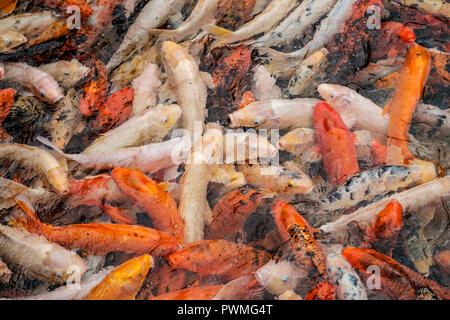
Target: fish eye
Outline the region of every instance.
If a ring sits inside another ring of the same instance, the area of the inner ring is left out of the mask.
[[[255,126],[256,125],[260,124],[261,120],[257,119],[255,120],[254,121]]]
[[[245,194],[244,195],[248,193],[249,191],[249,189],[247,188],[243,188],[242,190],[241,188],[241,192],[240,190],[241,194]]]

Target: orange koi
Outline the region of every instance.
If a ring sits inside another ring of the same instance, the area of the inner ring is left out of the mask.
[[[190,244],[182,249],[169,255],[168,258],[170,265],[174,268],[183,268],[197,273],[202,277],[209,275],[215,275],[230,280],[243,276],[252,274],[260,267],[270,261],[272,257],[269,253],[243,244],[239,244],[222,240],[201,240]]]
[[[1,18],[10,14],[16,7],[18,0],[2,0],[0,4],[0,18]]]
[[[401,149],[403,158],[405,163],[414,158],[408,148],[409,132],[413,114],[418,103],[421,100],[424,87],[429,75],[431,67],[431,56],[428,50],[419,45],[415,45],[410,49],[404,65],[399,74],[399,79],[393,96],[384,109],[382,114],[390,113],[388,133],[388,154],[387,158],[390,159],[389,153],[392,152],[390,146],[394,146]]]
[[[403,26],[401,30],[398,33],[398,37],[404,42],[415,42],[416,40],[416,36],[414,30],[406,26]]]
[[[112,201],[117,202],[125,199],[125,197],[117,186],[112,177],[106,174],[102,174],[93,177],[89,177],[82,180],[70,180],[68,190],[69,199],[68,204],[70,208],[73,208],[80,205],[95,206],[101,207],[105,201]]]
[[[80,249],[84,249],[92,254],[104,255],[110,252],[121,251],[121,252],[138,254],[151,253],[157,256],[171,253],[179,248],[177,240],[169,234],[155,229],[134,225],[111,224],[105,223],[74,224],[66,226],[55,226],[43,223],[37,219],[33,209],[23,201],[16,200],[20,207],[27,215],[19,217],[17,222],[30,232],[39,234],[51,241],[56,242],[66,247]]]
[[[112,177],[120,189],[125,194],[140,207],[144,209],[152,220],[155,227],[159,230],[167,232],[171,234],[178,239],[182,243],[184,238],[183,234],[184,222],[178,212],[176,203],[172,196],[154,181],[139,171],[125,168],[114,168],[111,174]]]
[[[279,199],[272,207],[272,212],[278,229],[282,238],[285,242],[289,241],[291,251],[298,266],[311,275],[313,282],[318,282],[318,280],[327,280],[328,276],[327,274],[326,259],[322,249],[314,236],[314,231],[306,220],[297,212],[293,206]]]
[[[103,205],[103,209],[113,220],[113,221],[120,224],[135,225],[137,224],[137,220],[136,216],[133,216],[128,209],[116,207],[106,203]]]
[[[325,282],[321,282],[312,289],[305,298],[305,300],[335,300],[336,298],[336,289],[335,285],[331,284],[330,282],[324,281]]]
[[[263,195],[250,188],[245,187],[231,192],[222,197],[212,210],[212,220],[205,230],[206,235],[206,239],[216,239],[234,235],[239,232],[242,232],[244,224],[248,217],[253,213],[260,203]]]
[[[154,297],[152,297],[148,300],[212,300],[224,285],[212,285],[214,286],[194,287],[188,288]]]
[[[379,143],[377,139],[372,140],[371,151],[371,160],[373,165],[376,166],[381,166],[386,164],[387,158],[387,150],[386,146],[385,146],[380,143]]]
[[[7,117],[9,115],[10,109],[14,101],[15,96],[17,92],[13,89],[10,88],[6,89],[0,90],[0,126]],[[12,140],[12,137],[8,134],[6,132],[3,128],[0,127],[0,141],[8,141]]]
[[[438,298],[446,300],[450,299],[450,291],[436,282],[426,278],[417,273],[387,256],[380,253],[372,249],[365,249],[346,247],[341,253],[346,259],[361,276],[366,282],[372,274],[368,269],[369,267],[378,266],[380,270],[380,291],[393,299],[408,300],[416,300],[418,291],[425,288],[432,291]]]
[[[129,117],[132,111],[132,104],[134,96],[134,89],[131,87],[126,87],[121,90],[112,94],[105,103],[100,106],[98,110],[99,112],[96,118],[90,123],[89,127],[91,131],[98,132],[105,132],[113,128],[118,126],[126,121]]]
[[[115,269],[110,272],[85,298],[87,300],[134,300],[144,281],[150,269],[153,265],[153,260],[151,256],[147,254],[131,259],[123,263]]]
[[[28,45],[29,47],[37,44],[41,43],[64,36],[68,35],[71,31],[67,25],[67,23],[65,19],[61,19],[63,20],[58,20],[53,23],[44,31],[38,36],[29,42]]]
[[[392,252],[396,241],[401,230],[403,222],[403,212],[401,204],[396,201],[392,201],[377,215],[373,223],[366,231],[366,235],[363,243],[359,248],[372,248],[378,251],[389,249],[389,256],[392,256]]]
[[[335,186],[344,182],[350,177],[359,172],[359,167],[357,159],[357,155],[354,134],[350,132],[338,112],[325,102],[320,102],[315,106],[313,115],[318,144],[322,158],[324,169],[330,179],[332,184]]]
[[[90,54],[86,54],[87,56],[85,64],[91,67],[91,72],[88,80],[83,89],[83,94],[80,99],[79,106],[80,111],[84,116],[89,116],[97,109],[103,104],[106,99],[108,88],[108,81],[105,64],[100,60],[96,59]]]

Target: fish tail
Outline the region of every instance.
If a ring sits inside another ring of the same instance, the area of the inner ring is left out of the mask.
[[[226,43],[228,39],[229,35],[233,33],[232,31],[222,28],[212,24],[207,24],[202,27],[204,30],[212,34],[216,39],[212,44],[211,50],[220,47]]]
[[[15,201],[25,214],[38,224],[40,224],[40,222],[33,207],[33,206],[30,201],[27,197],[23,195],[20,195],[15,198]]]

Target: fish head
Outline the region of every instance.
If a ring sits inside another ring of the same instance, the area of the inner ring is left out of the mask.
[[[340,115],[344,121],[347,127],[351,128],[355,125],[356,121],[356,116],[355,116],[352,96],[353,92],[352,89],[339,85],[323,83],[319,85],[317,89],[322,98],[326,100]]]
[[[176,74],[178,64],[185,60],[188,54],[184,48],[174,42],[170,41],[164,41],[161,47],[161,51],[164,67],[165,72],[170,76]]]

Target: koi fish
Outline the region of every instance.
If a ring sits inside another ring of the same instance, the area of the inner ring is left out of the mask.
[[[182,128],[187,129],[193,138],[194,135],[194,126],[196,122],[200,123],[203,127],[206,115],[206,107],[207,91],[206,86],[200,74],[199,67],[192,56],[182,47],[173,42],[166,41],[162,44],[161,51],[165,72],[167,73],[170,85],[174,88],[177,99],[177,103],[182,110]]]
[[[174,42],[179,42],[190,36],[195,35],[202,26],[213,21],[215,17],[219,0],[198,0],[190,16],[174,30],[167,30],[149,29],[148,32],[155,34],[159,34],[159,37],[164,40],[170,40]]]
[[[37,44],[43,43],[50,40],[55,39],[66,36],[70,34],[71,30],[68,26],[67,22],[65,19],[61,19],[56,21],[52,24],[38,36],[31,40],[28,44],[29,47],[33,46]]]
[[[319,85],[317,89],[322,97],[340,114],[345,123],[350,129],[359,130],[367,130],[371,132],[374,137],[383,144],[386,142],[387,132],[389,124],[389,117],[382,114],[382,109],[370,100],[362,96],[350,88],[333,84],[327,84],[323,83]]]
[[[73,272],[79,272],[80,276],[86,271],[86,266],[83,260],[77,254],[47,240],[41,236],[29,233],[24,230],[17,229],[2,225],[0,225],[0,257],[12,267],[25,275],[34,279],[45,281],[54,284],[61,284],[67,281]]]
[[[239,110],[229,114],[230,125],[232,128],[241,127],[252,127],[262,129],[270,129],[275,128],[279,129],[294,128],[313,128],[313,116],[314,108],[320,100],[316,99],[302,98],[296,99],[272,99],[254,102]]]
[[[358,275],[348,262],[342,257],[342,247],[336,246],[326,249],[327,253],[326,260],[328,273],[332,281],[336,286],[336,295],[339,300],[368,300],[365,288]]]
[[[316,130],[317,140],[325,171],[329,177],[333,185],[337,185],[343,183],[351,176],[359,172],[354,135],[348,129],[340,116],[331,106],[324,102],[319,102],[314,109],[314,125]]]
[[[327,0],[323,1],[311,0],[303,1],[303,2],[284,19],[279,25],[255,40],[249,42],[254,47],[270,47],[289,44],[297,39],[301,39],[305,34],[310,26],[316,23],[331,10],[337,1],[338,0]]]
[[[88,176],[81,180],[70,180],[68,191],[69,198],[66,204],[72,208],[80,205],[95,206],[103,207],[102,206],[104,202],[118,202],[123,201],[125,197],[117,186],[112,177],[106,174],[103,174],[95,176]]]
[[[50,125],[50,133],[53,143],[59,148],[64,149],[75,133],[78,127],[82,122],[82,116],[78,108],[78,104],[80,97],[80,93],[78,93],[76,89],[73,88],[68,90],[67,94],[65,96],[57,105],[57,110],[53,113]]]
[[[401,149],[404,161],[410,160],[414,157],[408,149],[409,130],[413,114],[419,101],[421,100],[422,92],[430,71],[431,65],[431,56],[428,50],[418,45],[410,49],[404,65],[399,74],[399,80],[394,95],[383,110],[383,114],[390,113],[389,127],[387,132],[388,136],[388,159],[390,158],[391,148],[392,145]]]
[[[59,243],[63,246],[80,249],[84,249],[92,254],[104,255],[110,252],[119,251],[138,254],[151,253],[157,256],[167,254],[178,249],[178,243],[174,237],[167,233],[150,228],[134,225],[111,224],[105,223],[74,224],[66,226],[55,226],[43,223],[37,219],[33,208],[28,204],[21,200],[17,200],[17,202],[26,215],[20,217],[16,220],[18,224],[22,226],[30,232],[44,236],[47,240]]]
[[[134,96],[134,89],[131,87],[126,87],[121,90],[112,94],[102,105],[98,107],[98,113],[96,117],[93,121],[89,123],[88,127],[90,131],[97,132],[105,132],[120,125],[126,121],[129,117],[132,111],[132,103]]]
[[[262,195],[252,189],[245,187],[231,192],[222,197],[212,210],[212,219],[209,225],[206,227],[205,234],[205,239],[216,239],[234,235],[239,232],[242,232],[244,224],[247,219],[257,208],[261,201]]]
[[[238,165],[239,171],[243,173],[247,182],[256,187],[260,188],[265,195],[266,196],[270,196],[274,194],[306,194],[312,191],[314,186],[313,183],[307,174],[293,161],[288,161],[279,166],[261,166],[259,163],[251,166],[247,165]]]
[[[392,201],[377,215],[373,223],[365,232],[365,238],[360,248],[371,248],[379,251],[389,249],[389,256],[392,256],[392,252],[403,224],[403,213],[401,204],[395,201]]]
[[[83,93],[80,100],[79,105],[79,109],[81,113],[86,116],[90,116],[93,112],[101,106],[106,99],[108,88],[108,80],[106,72],[106,67],[103,62],[95,58],[91,55],[87,55],[87,59],[86,61],[91,70],[89,78],[83,89]]]
[[[120,149],[112,152],[81,154],[65,154],[54,145],[46,139],[38,136],[37,140],[53,149],[66,158],[78,162],[83,168],[92,168],[97,170],[118,167],[118,166],[138,170],[145,172],[153,173],[163,169],[172,167],[186,161],[191,147],[190,136],[185,136],[176,138],[159,143],[150,144],[139,147],[133,147]]]
[[[171,1],[159,0],[152,0],[146,4],[133,24],[129,28],[120,46],[108,62],[107,69],[108,73],[145,46],[150,40],[152,35],[148,30],[159,27],[165,23],[171,14],[181,9],[186,1],[184,0]]]
[[[372,249],[363,249],[347,247],[342,251],[343,255],[352,266],[356,269],[366,282],[372,273],[367,273],[369,266],[378,266],[380,269],[380,283],[381,287],[379,290],[393,299],[406,300],[416,300],[416,295],[418,290],[424,288],[429,289],[441,299],[447,300],[450,299],[450,292],[435,281],[426,278],[418,274],[412,270],[392,259]]]
[[[422,184],[432,180],[436,177],[436,172],[432,163],[427,162],[422,164],[413,164],[409,166],[403,165],[382,166],[361,172],[349,178],[346,183],[333,189],[328,195],[326,199],[321,199],[320,202],[321,207],[328,211],[339,210],[344,210],[358,206],[358,204],[373,200],[377,197],[382,197],[392,192],[397,192],[407,188]]]
[[[3,76],[3,80],[9,79],[14,80],[19,82],[31,90],[32,94],[42,100],[51,103],[55,103],[62,99],[64,95],[56,80],[49,74],[37,68],[28,65],[24,63],[18,63],[6,62],[4,64],[5,72]]]
[[[116,168],[112,170],[111,175],[118,186],[131,200],[144,209],[150,217],[156,229],[169,233],[183,242],[183,232],[184,224],[183,220],[179,214],[177,208],[177,204],[170,194],[164,190],[152,180],[142,173],[136,170],[132,170],[124,168]]]
[[[273,0],[265,9],[264,11],[259,14],[254,18],[242,26],[237,30],[233,32],[216,26],[211,24],[207,24],[202,26],[203,29],[214,35],[217,39],[211,46],[211,50],[223,46],[247,39],[262,32],[266,32],[275,27],[277,23],[283,19],[293,7],[297,4],[297,0]]]
[[[268,54],[270,61],[277,63],[288,64],[292,60],[300,60],[299,62],[318,50],[322,49],[325,45],[335,37],[335,35],[344,31],[346,21],[352,14],[354,5],[359,1],[357,0],[339,0],[334,6],[328,14],[327,17],[322,20],[318,30],[315,33],[313,39],[300,49],[290,53],[283,53],[264,47],[258,49],[260,55]]]
[[[319,280],[327,280],[328,276],[326,268],[326,259],[321,247],[314,237],[313,230],[305,219],[289,204],[281,200],[279,200],[273,205],[272,210],[277,227],[284,241],[289,242],[292,254],[298,266],[306,271],[310,279],[315,283]]]
[[[0,17],[3,17],[9,15],[16,7],[18,0],[5,0],[0,6]]]
[[[149,300],[212,300],[223,287],[225,285],[212,285],[214,286],[195,287],[187,288],[179,291],[171,292],[158,296],[149,298]]]
[[[37,171],[40,176],[47,181],[59,194],[66,194],[68,190],[68,180],[65,171],[58,161],[51,154],[44,150],[37,147],[33,147],[26,145],[9,143],[11,144],[0,144],[0,158],[12,161],[16,161],[26,167],[31,169],[35,172]]]
[[[73,59],[69,61],[61,60],[56,62],[43,65],[38,68],[48,73],[62,86],[66,88],[69,88],[75,85],[84,78],[88,76],[90,69],[82,64],[76,59]]]
[[[85,298],[85,300],[134,300],[144,281],[149,271],[153,265],[153,258],[147,254],[128,260],[110,272],[106,276]]]
[[[225,279],[230,280],[246,275],[250,275],[263,265],[270,261],[271,255],[266,252],[242,244],[238,244],[219,239],[217,240],[203,240],[191,243],[182,249],[169,255],[168,258],[170,265],[174,268],[183,268],[197,273],[202,277],[209,275],[215,275]]]
[[[307,96],[316,90],[320,84],[324,82],[327,76],[325,71],[329,64],[328,56],[329,52],[326,48],[321,48],[304,60],[296,67],[293,75],[292,76],[290,68],[273,70],[273,72],[279,74],[280,77],[286,77],[291,76],[286,90],[291,96],[298,97]],[[284,75],[286,73],[289,75]]]
[[[24,35],[28,39],[38,35],[47,29],[53,23],[59,19],[53,15],[51,11],[41,11],[43,12],[25,13],[21,14],[7,17],[0,20],[0,34],[9,31],[13,31],[18,32]]]
[[[164,138],[176,124],[181,116],[181,109],[176,105],[170,105],[166,106],[158,106],[157,108],[149,110],[137,117],[133,117],[115,128],[110,130],[103,134],[87,147],[82,153],[83,154],[105,153],[130,147],[145,145],[154,142],[161,142]]]
[[[210,222],[212,217],[210,208],[207,199],[207,188],[212,176],[212,168],[222,154],[224,138],[221,130],[214,127],[209,127],[204,134],[198,143],[194,145],[193,151],[190,155],[182,178],[180,182],[180,200],[178,210],[184,222],[184,241],[188,244],[192,242],[202,240],[204,235],[204,224]]]
[[[431,206],[440,202],[442,197],[450,193],[450,177],[447,176],[442,178],[433,180],[389,197],[359,209],[350,214],[341,216],[340,218],[333,222],[326,223],[319,228],[323,231],[326,232],[338,233],[346,229],[348,225],[351,221],[355,221],[362,225],[368,225],[372,223],[378,213],[385,208],[388,203],[392,201],[396,201],[400,203],[403,209],[403,212],[412,212],[426,206]]]

